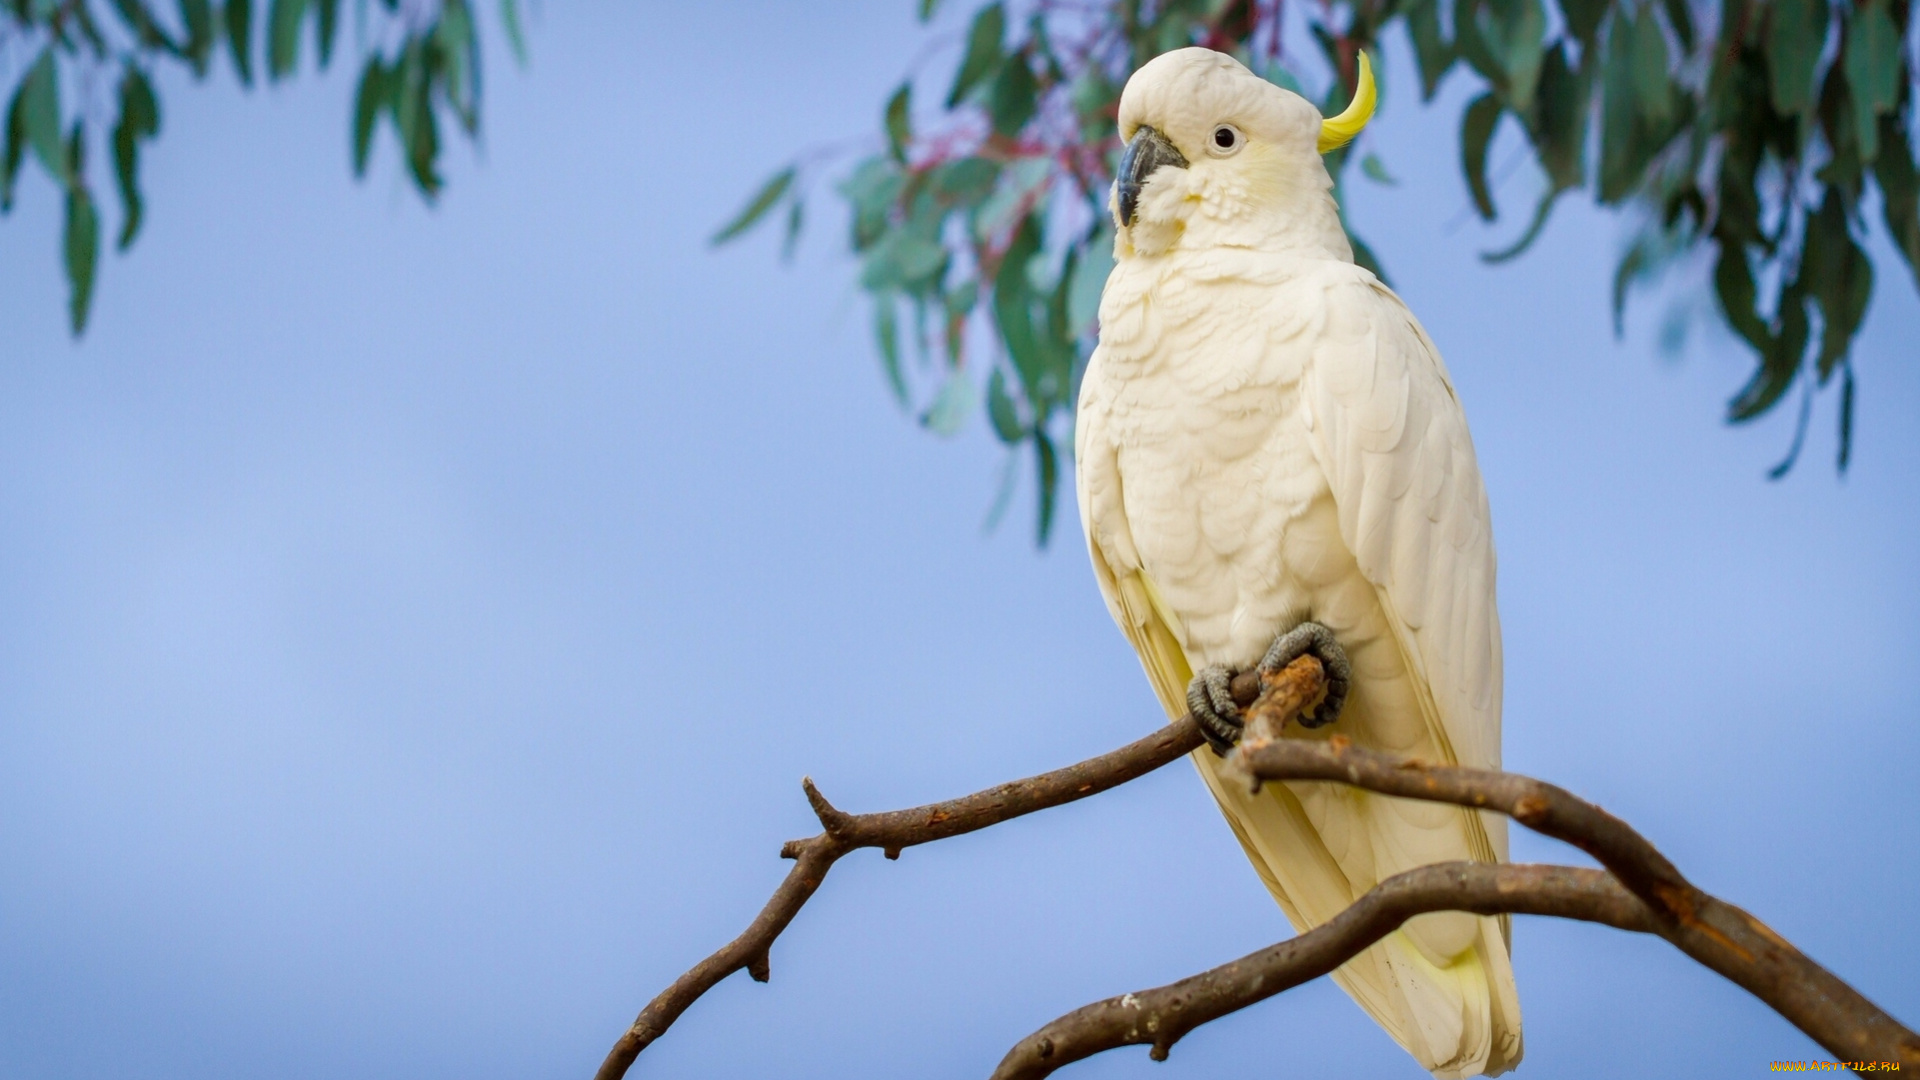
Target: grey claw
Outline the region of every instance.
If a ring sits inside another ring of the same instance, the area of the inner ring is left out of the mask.
[[[1312,654],[1322,663],[1327,679],[1327,693],[1312,714],[1303,714],[1299,719],[1302,726],[1310,729],[1325,726],[1337,719],[1351,688],[1352,670],[1347,656],[1329,629],[1317,622],[1304,622],[1275,639],[1258,666],[1261,672],[1276,672],[1302,655]]]
[[[1224,757],[1239,739],[1244,727],[1244,720],[1231,695],[1229,684],[1232,674],[1224,665],[1209,665],[1196,674],[1189,685],[1187,693],[1188,704],[1203,734],[1216,755]]]

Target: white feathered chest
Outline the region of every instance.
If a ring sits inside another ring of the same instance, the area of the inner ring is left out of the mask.
[[[1330,546],[1343,555],[1325,474],[1313,456],[1300,384],[1325,307],[1325,289],[1309,262],[1229,249],[1127,261],[1116,269],[1103,298],[1101,344],[1093,359],[1081,408],[1112,444],[1124,501],[1103,511],[1122,514],[1126,520],[1093,524],[1131,535],[1140,564],[1180,623],[1181,643],[1196,663],[1248,664],[1262,653],[1275,633],[1311,615],[1328,580]],[[1336,558],[1340,573],[1357,573],[1350,558]]]

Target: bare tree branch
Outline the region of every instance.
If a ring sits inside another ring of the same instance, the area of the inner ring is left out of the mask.
[[[1691,957],[1749,991],[1843,1061],[1892,1060],[1920,1068],[1920,1037],[1877,1007],[1863,995],[1806,956],[1755,917],[1698,889],[1640,834],[1618,818],[1554,785],[1516,774],[1418,762],[1356,747],[1339,737],[1320,743],[1296,739],[1274,739],[1243,746],[1238,755],[1253,776],[1265,780],[1331,779],[1385,794],[1499,810],[1537,832],[1571,843],[1592,855],[1659,917],[1653,930]]]
[[[1384,881],[1330,921],[1298,937],[1169,986],[1098,1002],[1062,1017],[1014,1046],[994,1074],[994,1080],[1032,1080],[1099,1051],[1129,1044],[1150,1044],[1156,1060],[1192,1028],[1331,971],[1416,914],[1439,910],[1550,915],[1596,922],[1663,937],[1693,958],[1751,992],[1843,1061],[1887,1061],[1920,1068],[1920,1038],[1749,914],[1696,888],[1645,839],[1619,819],[1556,786],[1515,774],[1423,762],[1354,747],[1342,736],[1326,740],[1251,738],[1235,752],[1235,765],[1255,782],[1321,780],[1348,784],[1378,793],[1501,811],[1539,832],[1580,846],[1607,867],[1609,872],[1546,866],[1493,866],[1457,862],[1419,868]]]
[[[1070,1062],[1122,1045],[1149,1044],[1156,1060],[1193,1028],[1331,971],[1415,915],[1439,910],[1548,915],[1659,935],[1756,996],[1844,1061],[1887,1061],[1920,1068],[1920,1038],[1748,914],[1697,889],[1656,849],[1623,821],[1555,786],[1512,773],[1427,763],[1353,747],[1347,739],[1279,738],[1280,731],[1325,694],[1325,674],[1316,658],[1303,656],[1278,673],[1237,675],[1230,689],[1247,716],[1247,736],[1232,758],[1233,768],[1255,786],[1264,781],[1332,781],[1390,795],[1499,811],[1542,833],[1577,845],[1608,869],[1445,863],[1418,868],[1381,883],[1332,920],[1299,936],[1172,985],[1098,1002],[1060,1018],[1013,1047],[994,1074],[996,1080],[1041,1077]],[[807,779],[802,786],[825,831],[781,848],[797,864],[744,933],[685,974],[648,1004],[602,1063],[596,1080],[620,1080],[640,1053],[711,987],[742,967],[759,982],[768,979],[769,949],[840,857],[860,847],[879,847],[891,859],[908,847],[982,829],[999,822],[1090,796],[1146,774],[1203,745],[1199,729],[1190,715],[1143,739],[1080,764],[957,799],[901,811],[854,816],[835,809]]]
[[[1420,867],[1385,880],[1332,919],[1314,929],[1205,972],[1162,987],[1109,998],[1060,1017],[1016,1044],[992,1075],[992,1080],[1037,1080],[1070,1063],[1123,1045],[1150,1045],[1152,1058],[1164,1061],[1172,1044],[1195,1028],[1333,971],[1412,917],[1426,912],[1457,910],[1489,915],[1508,913],[1540,914],[1596,922],[1622,929],[1653,932],[1653,917],[1646,907],[1605,871],[1546,865],[1498,865],[1452,862]]]
[[[1005,820],[1091,796],[1155,770],[1204,744],[1199,729],[1190,715],[1132,744],[1078,764],[948,801],[899,811],[851,816],[832,806],[807,778],[802,786],[824,830],[820,835],[784,844],[781,854],[797,863],[745,932],[680,977],[646,1006],[611,1050],[596,1075],[596,1080],[620,1080],[643,1049],[663,1034],[691,1004],[724,978],[744,967],[757,982],[769,979],[769,949],[841,856],[861,847],[880,847],[888,858],[896,858],[902,849],[982,829]],[[1283,713],[1289,701],[1294,713],[1324,694],[1325,676],[1318,660],[1304,655],[1280,672],[1263,676],[1243,672],[1229,686],[1237,703],[1247,708],[1266,695],[1262,706],[1276,731],[1291,718]]]

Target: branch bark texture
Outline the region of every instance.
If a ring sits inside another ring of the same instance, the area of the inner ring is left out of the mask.
[[[1886,1061],[1920,1069],[1920,1038],[1748,913],[1693,886],[1658,850],[1623,821],[1561,788],[1517,774],[1428,763],[1351,746],[1345,739],[1250,739],[1235,750],[1236,766],[1254,782],[1324,780],[1385,794],[1505,812],[1533,830],[1579,846],[1608,870],[1460,863],[1434,864],[1387,879],[1333,919],[1300,936],[1168,986],[1108,999],[1069,1013],[1017,1043],[994,1073],[994,1080],[1032,1080],[1102,1050],[1130,1044],[1149,1044],[1156,1060],[1191,1029],[1331,971],[1415,915],[1438,910],[1546,915],[1584,920],[1663,937],[1686,954],[1749,991],[1843,1061]]]
[[[1329,973],[1419,913],[1456,910],[1488,915],[1508,913],[1542,914],[1650,933],[1652,918],[1645,906],[1604,871],[1560,866],[1487,864],[1452,862],[1425,866],[1389,878],[1329,921],[1308,932],[1168,986],[1107,998],[1061,1017],[1016,1044],[992,1075],[992,1080],[1037,1080],[1072,1062],[1124,1045],[1149,1045],[1154,1060],[1165,1060],[1173,1043],[1197,1027]]]
[[[1342,736],[1324,740],[1282,737],[1286,726],[1325,695],[1325,673],[1314,657],[1305,655],[1275,674],[1239,674],[1229,687],[1249,723],[1231,764],[1249,783],[1319,781],[1347,784],[1377,793],[1504,812],[1528,827],[1582,848],[1607,869],[1450,862],[1421,867],[1383,881],[1335,918],[1299,936],[1167,986],[1106,999],[1063,1016],[1015,1045],[994,1073],[994,1080],[1032,1080],[1100,1051],[1134,1043],[1149,1045],[1156,1060],[1194,1028],[1332,971],[1415,915],[1442,910],[1571,918],[1664,937],[1692,958],[1744,987],[1843,1061],[1889,1062],[1920,1069],[1920,1038],[1749,914],[1694,887],[1656,848],[1620,819],[1556,786],[1516,774],[1429,763],[1354,747]],[[1204,744],[1191,714],[1138,741],[1082,763],[948,801],[882,814],[848,814],[832,806],[808,778],[802,787],[824,831],[781,848],[796,864],[745,932],[681,976],[647,1005],[606,1057],[595,1080],[615,1080],[703,994],[736,970],[766,981],[771,947],[842,855],[869,846],[895,859],[902,850],[1094,795],[1149,773]]]
[[[1146,737],[1111,752],[1068,767],[951,800],[905,810],[868,814],[848,814],[832,806],[808,778],[802,780],[804,791],[823,827],[823,833],[784,844],[781,855],[795,861],[794,867],[744,933],[694,967],[649,1002],[607,1055],[595,1080],[620,1080],[645,1048],[665,1033],[684,1011],[721,980],[743,968],[758,982],[770,978],[770,946],[817,890],[836,860],[853,850],[874,846],[893,859],[905,848],[975,831],[1018,816],[1082,799],[1154,771],[1204,744],[1200,731],[1191,714]],[[1294,709],[1311,702],[1325,685],[1319,661],[1308,655],[1265,679],[1299,702]],[[1229,686],[1237,704],[1250,708],[1263,695],[1261,677],[1243,672]]]
[[[1555,785],[1516,774],[1420,762],[1353,746],[1339,736],[1321,743],[1292,739],[1273,739],[1242,746],[1237,752],[1251,774],[1259,780],[1328,779],[1385,794],[1501,811],[1535,831],[1575,845],[1595,858],[1658,917],[1652,929],[1691,957],[1749,991],[1843,1061],[1889,1060],[1920,1069],[1920,1037],[1805,955],[1754,916],[1697,888],[1652,844],[1619,818]]]

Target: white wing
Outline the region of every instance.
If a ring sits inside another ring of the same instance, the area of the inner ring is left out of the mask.
[[[1500,764],[1502,656],[1495,596],[1495,558],[1487,499],[1462,409],[1437,350],[1400,299],[1365,271],[1353,268],[1329,283],[1326,296],[1327,319],[1302,384],[1312,448],[1333,492],[1342,538],[1377,593],[1417,679],[1430,690],[1439,744],[1456,763],[1497,768]],[[1506,849],[1503,826],[1494,845],[1501,859]]]

